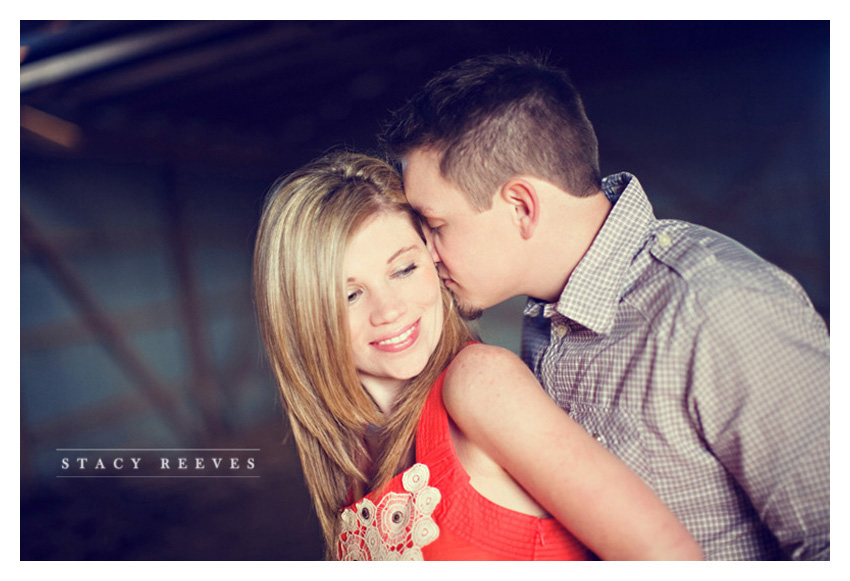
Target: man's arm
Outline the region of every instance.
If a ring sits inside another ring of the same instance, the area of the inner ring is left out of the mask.
[[[742,486],[763,521],[776,537],[787,557],[793,559],[829,559],[830,533],[829,490],[829,336],[824,324],[807,302],[791,294],[779,296],[761,291],[734,289],[715,297],[705,308],[705,318],[695,342],[689,403],[691,412],[712,451]]]
[[[443,396],[447,411],[466,441],[501,467],[536,501],[600,558],[618,560],[660,559],[665,560],[702,559],[701,550],[685,528],[639,477],[575,423],[546,395],[525,365],[508,350],[480,344],[466,347],[450,365],[445,378]]]

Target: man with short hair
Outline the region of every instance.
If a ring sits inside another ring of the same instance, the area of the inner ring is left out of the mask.
[[[565,72],[528,56],[483,56],[459,64],[434,78],[390,120],[380,140],[401,163],[408,200],[428,224],[428,243],[442,278],[468,319],[513,296],[528,295],[523,326],[522,355],[553,400],[646,481],[694,535],[708,559],[829,559],[829,335],[798,282],[738,243],[706,228],[675,220],[657,220],[637,178],[626,172],[600,179],[596,137],[581,100]]]

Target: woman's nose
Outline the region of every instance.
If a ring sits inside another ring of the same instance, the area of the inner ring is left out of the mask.
[[[373,306],[371,312],[371,320],[373,325],[379,325],[393,323],[406,312],[406,305],[403,299],[396,293],[388,289],[378,293],[373,293]]]

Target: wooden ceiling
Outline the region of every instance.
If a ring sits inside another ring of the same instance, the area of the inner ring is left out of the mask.
[[[548,53],[553,60],[569,68],[578,85],[623,73],[719,58],[752,47],[787,47],[807,36],[820,36],[828,23],[691,22],[429,21],[21,21],[21,116],[23,153],[149,158],[280,170],[282,158],[297,164],[336,144],[372,149],[382,120],[435,72],[473,54],[517,50]]]

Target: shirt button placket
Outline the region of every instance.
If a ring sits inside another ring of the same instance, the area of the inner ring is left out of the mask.
[[[554,334],[559,338],[562,338],[569,334],[570,330],[569,326],[563,321],[553,322],[552,326]]]

